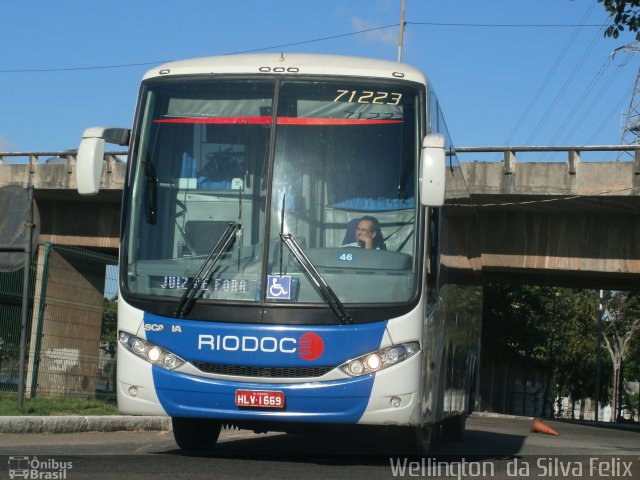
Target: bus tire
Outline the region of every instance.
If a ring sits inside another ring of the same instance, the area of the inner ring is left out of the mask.
[[[449,441],[463,441],[464,437],[466,422],[466,416],[462,414],[445,419],[441,424],[440,431],[442,440]]]
[[[174,440],[180,449],[202,452],[209,452],[213,450],[218,439],[221,429],[221,422],[212,419],[192,418],[172,417],[172,425]]]

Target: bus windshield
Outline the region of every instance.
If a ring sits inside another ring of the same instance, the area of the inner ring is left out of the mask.
[[[134,161],[127,188],[125,213],[123,294],[179,301],[195,285],[198,303],[249,302],[280,305],[321,304],[327,301],[313,280],[283,242],[284,233],[294,238],[315,270],[343,304],[407,303],[416,297],[420,266],[416,250],[418,211],[415,197],[420,139],[420,99],[424,88],[410,83],[388,83],[369,80],[283,79],[182,79],[178,81],[151,81],[143,85],[132,154]],[[200,268],[213,254],[216,258],[209,269]],[[233,224],[233,238],[220,242]],[[195,278],[205,270],[206,278]]]

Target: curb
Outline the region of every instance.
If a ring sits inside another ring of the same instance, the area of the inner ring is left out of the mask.
[[[171,421],[170,417],[152,416],[125,416],[113,415],[111,416],[0,416],[0,433],[67,433],[90,432],[102,432],[154,430],[171,430]]]
[[[640,432],[640,423],[629,423],[607,422],[602,421],[598,422],[587,420],[556,418],[544,418],[544,422],[555,422],[558,424],[569,424],[585,426],[597,428],[602,428],[620,430]],[[483,411],[474,411],[471,415],[475,417],[513,419],[517,420],[530,421],[536,417],[505,414]]]

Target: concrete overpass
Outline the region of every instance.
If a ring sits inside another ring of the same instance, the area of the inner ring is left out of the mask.
[[[479,217],[483,273],[488,280],[513,281],[609,289],[640,288],[640,147],[636,146],[592,146],[584,147],[468,147],[455,150],[461,161],[461,175],[452,175],[447,188],[451,212],[469,210],[456,200],[467,186]],[[9,184],[34,185],[36,203],[41,217],[40,241],[116,251],[118,247],[121,190],[124,183],[126,164],[117,161],[118,152],[107,153],[100,192],[96,197],[82,197],[76,193],[74,152],[34,152],[30,153],[0,153],[0,186]],[[591,150],[608,151],[612,161],[619,150],[630,150],[635,155],[631,161],[584,162],[580,160],[580,153]],[[538,153],[553,151],[567,152],[567,162],[517,162],[517,155],[524,151]],[[504,157],[501,162],[472,161],[485,152],[498,152]],[[465,225],[460,223],[460,235],[465,235]],[[14,163],[20,157],[24,163]]]
[[[483,273],[486,280],[544,283],[561,286],[614,289],[640,288],[640,177],[640,150],[626,146],[592,146],[588,147],[470,147],[457,149],[460,160],[469,160],[487,152],[500,152],[503,156],[502,162],[466,162],[461,165],[463,173],[479,216]],[[566,152],[566,162],[517,162],[517,154],[539,155],[549,151]],[[580,155],[589,151],[605,151],[612,161],[581,162]],[[614,161],[620,150],[631,150],[631,161]],[[450,190],[464,188],[458,184]]]

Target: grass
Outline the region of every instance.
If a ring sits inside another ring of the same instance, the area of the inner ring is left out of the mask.
[[[112,402],[101,400],[82,400],[65,397],[49,398],[40,397],[36,398],[24,398],[22,410],[17,407],[17,393],[0,393],[0,416],[52,416],[75,415],[113,415],[118,414],[117,406]]]

